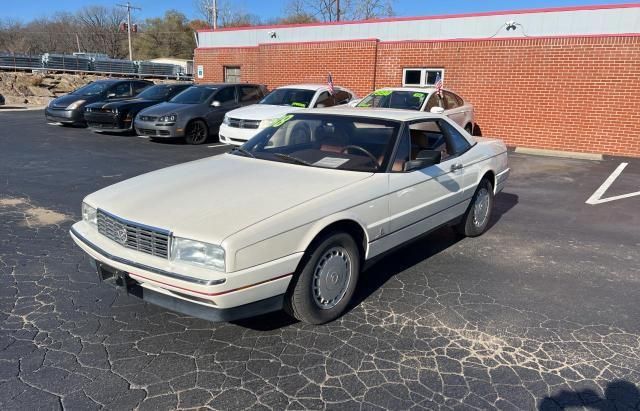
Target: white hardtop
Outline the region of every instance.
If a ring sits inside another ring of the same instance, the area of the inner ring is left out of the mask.
[[[334,107],[296,110],[298,113],[321,114],[341,115],[348,116],[373,118],[385,120],[406,121],[410,121],[418,119],[445,118],[442,115],[433,113],[410,110],[382,108],[359,108],[340,106]]]
[[[303,84],[295,84],[282,86],[275,88],[278,89],[302,89],[316,91],[321,89],[325,89],[327,88],[327,84],[318,84],[307,83]],[[339,88],[341,87],[337,87],[335,88]]]

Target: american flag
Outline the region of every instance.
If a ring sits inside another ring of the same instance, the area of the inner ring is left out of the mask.
[[[442,79],[440,72],[439,71],[436,77],[435,83],[434,85],[439,96],[442,97],[443,82]]]
[[[327,83],[328,89],[331,95],[332,95],[335,93],[333,81],[331,72],[330,74],[329,72],[327,79]]]

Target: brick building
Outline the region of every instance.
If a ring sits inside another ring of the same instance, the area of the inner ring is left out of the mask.
[[[194,65],[200,69],[196,80],[200,82],[240,81],[266,84],[270,89],[287,84],[306,82],[324,82],[329,71],[336,83],[350,88],[362,96],[378,87],[407,85],[430,85],[439,70],[447,86],[475,105],[477,124],[483,135],[502,137],[508,145],[640,157],[640,3],[624,4],[423,17],[399,18],[350,22],[248,27],[199,32]]]

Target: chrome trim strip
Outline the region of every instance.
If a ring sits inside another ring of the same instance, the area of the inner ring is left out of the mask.
[[[129,265],[133,267],[165,276],[171,278],[195,284],[207,286],[218,285],[225,283],[227,279],[206,280],[194,278],[148,266],[143,264],[137,263],[111,254],[102,249],[85,238],[75,229],[71,226],[70,234],[90,248],[107,259],[115,261],[119,263]]]

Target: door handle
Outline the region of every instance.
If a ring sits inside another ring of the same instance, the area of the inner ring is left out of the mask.
[[[451,165],[451,171],[454,171],[462,169],[465,166],[461,163],[455,163]]]

